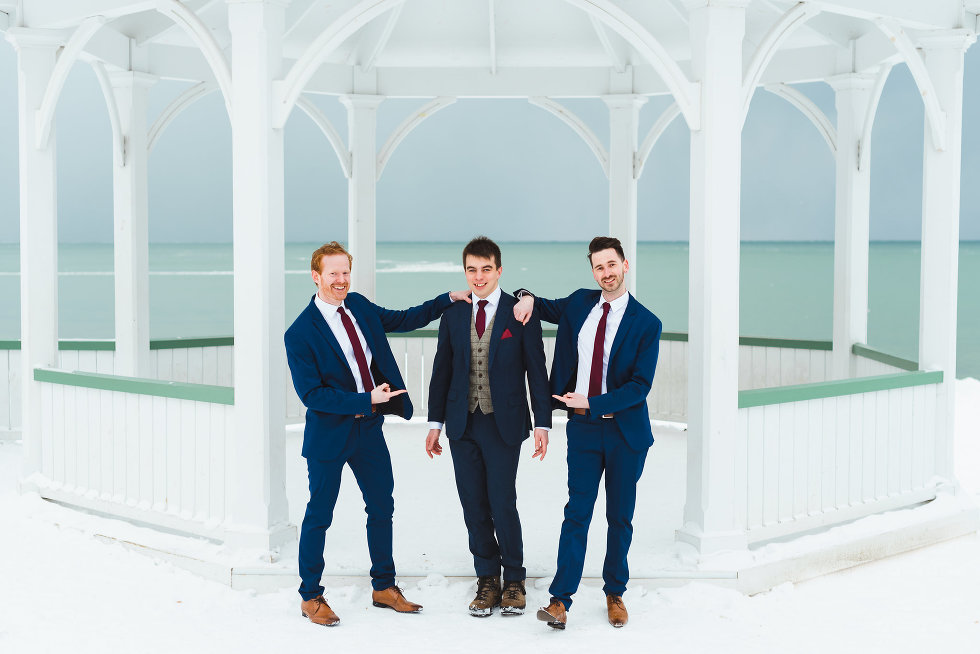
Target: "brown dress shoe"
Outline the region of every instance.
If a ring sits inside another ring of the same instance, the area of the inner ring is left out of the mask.
[[[301,605],[302,616],[309,619],[315,624],[323,626],[334,626],[341,622],[339,618],[329,606],[322,595],[315,598],[303,601]]]
[[[619,628],[624,626],[628,621],[628,613],[623,603],[622,596],[611,594],[606,596],[608,617],[609,623],[614,627]]]
[[[548,606],[540,608],[537,613],[537,619],[544,621],[552,628],[561,630],[565,629],[567,617],[566,610],[564,604],[556,598],[552,597]]]
[[[517,580],[515,581],[506,581],[503,589],[500,603],[501,615],[523,615],[526,607],[526,590],[524,581]]]
[[[501,604],[501,598],[500,577],[496,576],[480,576],[478,579],[476,596],[470,604],[468,608],[470,615],[477,617],[487,617],[491,615],[494,608]]]
[[[374,590],[372,594],[373,606],[381,608],[389,608],[401,613],[417,613],[421,611],[423,607],[418,604],[410,602],[403,595],[399,587],[394,585],[380,591]]]

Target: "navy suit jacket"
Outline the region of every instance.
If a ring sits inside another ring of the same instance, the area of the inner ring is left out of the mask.
[[[614,414],[614,418],[631,448],[638,451],[654,443],[646,400],[651,388],[658,359],[662,322],[631,295],[612,345],[606,374],[607,392],[589,399],[590,410],[594,415]],[[558,325],[554,357],[550,380],[551,392],[557,396],[574,390],[578,366],[578,335],[587,317],[597,303],[601,294],[599,290],[579,289],[566,298],[552,300],[535,297],[534,309],[540,313],[541,319]],[[565,408],[564,404],[555,401],[556,408]]]
[[[513,317],[514,297],[501,292],[489,340],[488,363],[489,384],[494,418],[501,436],[509,444],[518,444],[527,437],[532,426],[527,401],[526,372],[534,414],[534,426],[551,427],[551,406],[540,320],[536,315],[524,326]],[[429,390],[429,421],[445,423],[447,438],[457,439],[462,436],[467,424],[469,409],[469,386],[470,382],[472,305],[459,301],[445,312],[440,323],[437,350],[434,358]]]
[[[342,452],[354,427],[354,415],[372,413],[370,392],[358,393],[355,379],[339,343],[314,302],[315,297],[287,330],[284,337],[288,363],[295,390],[307,409],[302,456],[323,461],[333,458]],[[405,385],[384,332],[404,332],[421,328],[440,316],[452,303],[448,293],[407,310],[391,310],[375,305],[359,293],[348,293],[344,305],[354,317],[372,354],[371,372],[377,385],[388,382],[393,390],[405,389]],[[381,412],[412,418],[413,407],[407,394],[403,394],[378,407]]]

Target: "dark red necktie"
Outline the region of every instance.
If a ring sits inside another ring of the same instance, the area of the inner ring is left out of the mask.
[[[478,338],[482,338],[485,328],[486,319],[485,306],[488,304],[488,300],[479,300],[478,304],[478,308],[475,320],[475,327]]]
[[[341,318],[342,323],[349,337],[365,391],[370,393],[374,387],[369,368],[367,364],[365,355],[352,321],[343,308],[339,306],[337,310]]]
[[[601,306],[602,308],[602,315],[598,324],[594,343],[591,369],[589,385],[588,397],[593,397],[602,393],[602,380],[604,349],[605,333],[608,313],[611,305],[607,302],[603,302]]]

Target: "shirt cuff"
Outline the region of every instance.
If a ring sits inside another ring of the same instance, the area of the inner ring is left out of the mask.
[[[438,422],[434,422],[430,421],[429,424],[429,428],[431,429],[435,429],[442,430],[444,427],[444,423]]]
[[[536,426],[535,429],[542,429],[546,431],[550,432],[551,428],[552,427]]]

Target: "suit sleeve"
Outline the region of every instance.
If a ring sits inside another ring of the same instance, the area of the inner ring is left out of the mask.
[[[540,320],[555,324],[559,323],[561,317],[572,296],[559,299],[550,299],[534,296],[533,306],[535,311],[539,314]]]
[[[372,304],[370,305],[377,314],[386,332],[409,332],[424,327],[441,316],[446,309],[453,304],[448,292],[420,305],[403,310],[392,310]]]
[[[604,414],[615,413],[642,403],[650,393],[657,363],[662,326],[658,321],[656,325],[649,328],[641,339],[634,363],[631,378],[627,383],[617,388],[609,390],[603,394],[589,398],[590,409],[593,413]]]
[[[525,327],[522,340],[523,352],[523,361],[527,376],[535,427],[552,428],[552,401],[547,373],[540,320],[535,313]]]
[[[445,423],[447,397],[452,375],[452,357],[453,353],[451,339],[449,334],[448,321],[444,315],[439,326],[437,349],[434,357],[428,395],[428,418],[429,422]]]
[[[313,353],[308,344],[298,339],[291,339],[287,333],[285,340],[287,360],[295,390],[301,401],[307,408],[326,413],[348,415],[367,414],[371,413],[371,397],[369,392],[359,393],[330,387],[322,385],[321,376],[314,363]]]

